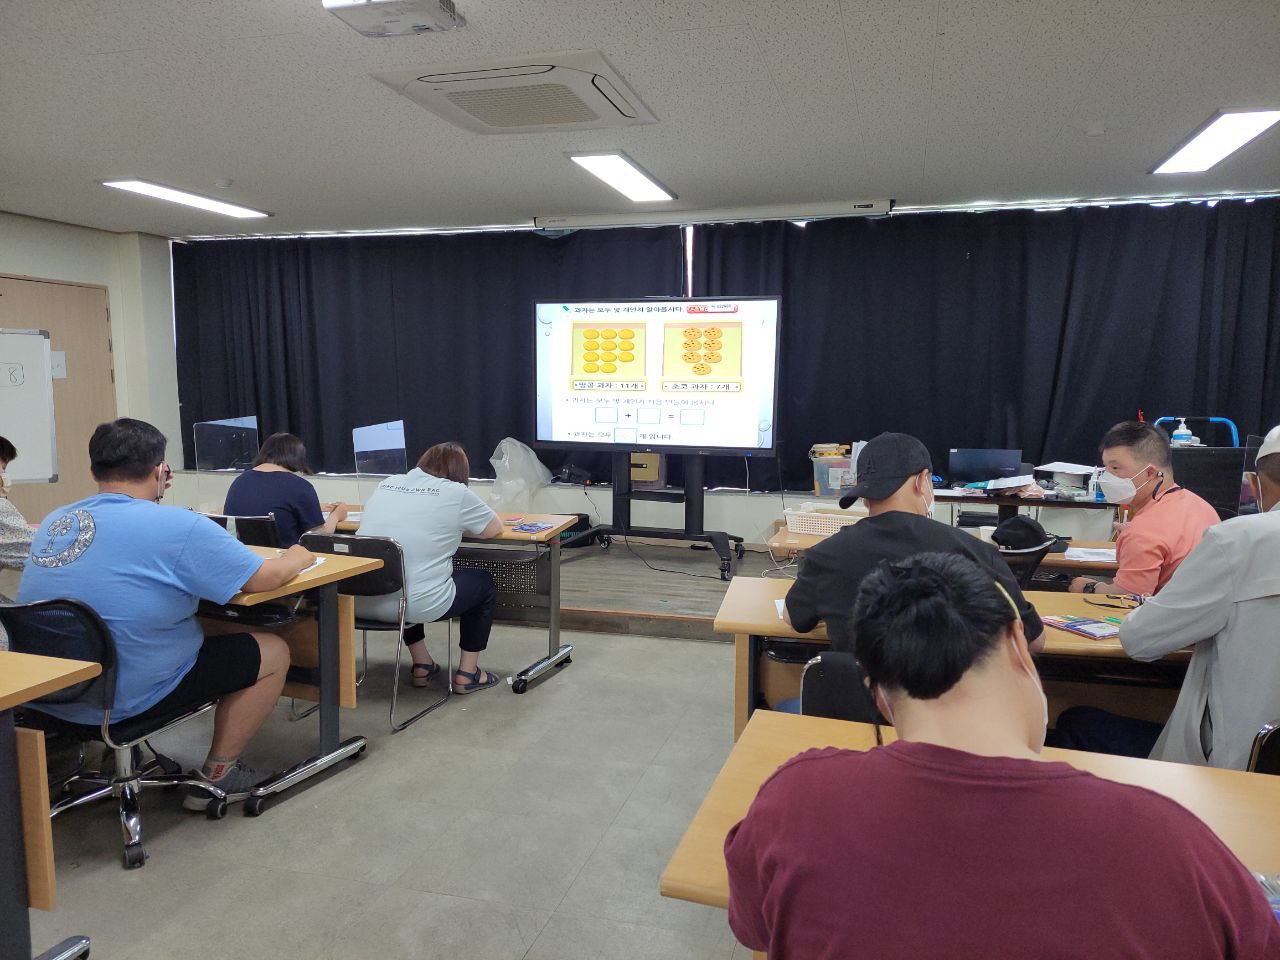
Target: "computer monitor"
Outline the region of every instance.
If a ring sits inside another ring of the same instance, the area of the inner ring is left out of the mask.
[[[950,481],[954,484],[964,484],[1008,477],[1018,476],[1022,465],[1022,451],[1018,449],[996,449],[954,448],[949,451],[949,469]]]
[[[1172,452],[1172,467],[1177,484],[1197,494],[1210,503],[1223,519],[1237,515],[1241,505],[1241,479],[1245,468],[1245,449],[1240,447],[1173,447]]]

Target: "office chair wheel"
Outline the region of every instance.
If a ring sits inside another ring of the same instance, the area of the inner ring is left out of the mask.
[[[205,809],[207,819],[212,820],[220,820],[226,816],[228,809],[228,802],[224,799],[220,799],[214,798],[209,801]]]
[[[144,866],[147,856],[141,842],[126,844],[124,849],[123,860],[125,869],[136,869]]]
[[[246,816],[253,817],[258,817],[264,812],[266,805],[266,797],[250,796],[244,802],[244,812]]]
[[[514,679],[512,685],[512,689],[515,694],[521,694],[525,693],[528,687],[528,680],[524,678]]]
[[[572,663],[572,657],[565,657],[563,660],[559,661],[556,665],[557,668],[561,668],[568,665]]]

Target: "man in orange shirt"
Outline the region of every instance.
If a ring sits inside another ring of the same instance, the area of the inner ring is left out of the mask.
[[[1108,430],[1099,446],[1105,469],[1098,480],[1107,502],[1130,505],[1133,518],[1123,526],[1117,541],[1117,571],[1113,584],[1116,590],[1134,594],[1154,595],[1167,583],[1182,560],[1198,545],[1206,529],[1220,522],[1214,507],[1196,494],[1177,485],[1172,471],[1170,441],[1162,429],[1139,421],[1125,421]],[[1070,585],[1071,592],[1094,593],[1104,582],[1088,577],[1076,577]]]

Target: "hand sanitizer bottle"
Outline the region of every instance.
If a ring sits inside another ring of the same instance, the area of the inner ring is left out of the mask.
[[[1178,445],[1190,445],[1195,441],[1192,432],[1186,425],[1185,418],[1181,418],[1178,426],[1173,432],[1171,438],[1173,444]]]

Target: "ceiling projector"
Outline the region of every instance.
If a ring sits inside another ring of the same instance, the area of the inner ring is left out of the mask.
[[[364,36],[373,37],[398,36],[447,31],[465,25],[465,20],[457,11],[453,0],[321,0],[324,7]]]

